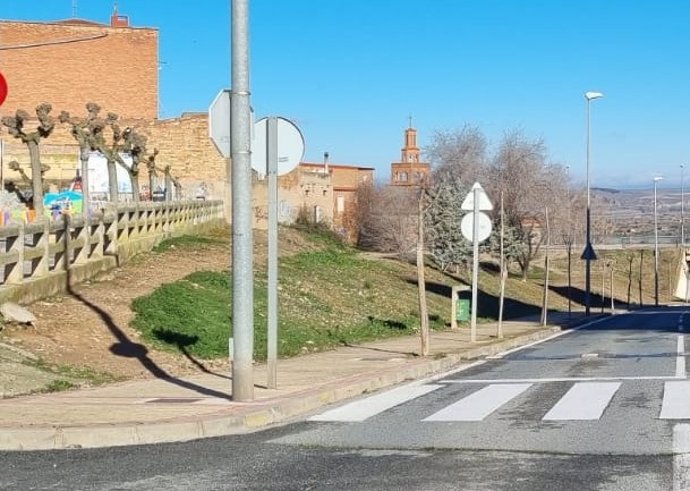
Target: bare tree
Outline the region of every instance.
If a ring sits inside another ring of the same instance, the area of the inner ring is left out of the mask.
[[[544,216],[540,211],[547,207],[552,210],[564,210],[563,197],[567,195],[564,185],[566,181],[564,169],[560,166],[550,165],[547,161],[546,147],[541,139],[530,140],[517,130],[505,134],[499,146],[490,169],[488,188],[496,195],[503,193],[507,225],[517,231],[524,246],[518,260],[523,276],[523,280],[527,278],[531,262],[538,253],[546,235],[543,232],[545,227]]]
[[[133,201],[138,203],[140,200],[140,187],[139,182],[140,164],[142,160],[148,162],[146,155],[146,148],[147,138],[132,128],[126,128],[123,134],[123,141],[122,150],[130,155],[132,160],[131,166],[127,166],[120,158],[117,162],[127,171],[129,176],[133,195]]]
[[[87,115],[85,118],[72,117],[68,112],[62,111],[59,117],[59,121],[64,124],[68,124],[71,127],[70,132],[77,142],[80,150],[80,160],[84,213],[87,213],[90,206],[89,173],[88,168],[89,157],[91,152],[97,150],[95,135],[99,132],[98,121],[98,115],[100,111],[100,106],[92,102],[86,103]]]
[[[452,131],[437,131],[432,137],[431,143],[424,151],[435,167],[433,182],[438,183],[446,180],[457,181],[468,186],[485,175],[487,164],[487,140],[481,131],[476,126],[466,125],[460,129]]]
[[[415,250],[417,239],[417,221],[418,209],[417,189],[405,187],[362,187],[358,193],[358,200],[360,207],[359,235],[358,243],[362,248],[385,252],[397,253],[401,258],[409,258],[410,253]]]
[[[105,157],[108,173],[110,201],[116,204],[119,200],[119,193],[117,175],[117,165],[119,164],[126,167],[120,155],[124,147],[124,137],[118,121],[118,115],[114,113],[108,113],[105,119],[97,117],[93,121],[94,134],[93,135],[94,147]],[[105,133],[108,127],[110,130],[109,134]],[[100,110],[100,107],[96,111],[96,116]]]
[[[31,166],[31,175],[33,194],[33,207],[36,213],[37,217],[43,217],[44,213],[43,202],[43,167],[41,163],[40,152],[40,144],[41,140],[49,137],[54,128],[54,121],[50,114],[52,107],[50,104],[44,103],[36,107],[36,114],[38,118],[38,127],[33,131],[27,132],[25,128],[25,124],[30,118],[29,114],[23,110],[17,110],[15,116],[3,117],[2,124],[7,127],[9,134],[23,142],[27,147],[29,151]]]
[[[153,153],[149,154],[146,159],[146,165],[148,173],[149,187],[149,191],[151,195],[151,199],[153,199],[153,193],[157,183],[157,174],[156,159],[159,153],[158,149],[155,147]]]

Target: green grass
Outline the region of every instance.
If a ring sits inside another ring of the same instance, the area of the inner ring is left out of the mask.
[[[279,313],[279,356],[283,357],[327,349],[340,345],[409,334],[418,331],[417,292],[413,266],[389,261],[373,261],[361,258],[355,251],[342,245],[328,246],[324,250],[300,253],[280,260]],[[132,304],[136,316],[132,325],[142,333],[142,338],[158,347],[205,359],[227,357],[228,339],[232,331],[231,305],[232,283],[229,273],[211,272],[196,272],[179,281],[163,285],[150,295],[136,299]],[[253,294],[255,302],[255,359],[264,360],[266,355],[267,282],[264,273],[256,274]],[[434,329],[443,329],[449,322],[450,302],[444,291],[428,293],[430,325]],[[437,281],[444,281],[443,277],[438,275]]]
[[[69,390],[76,387],[74,383],[68,380],[60,379],[56,379],[49,383],[44,387],[43,392],[60,392],[64,391]]]
[[[169,238],[164,240],[155,246],[152,250],[153,252],[160,253],[168,251],[175,248],[186,249],[196,249],[218,244],[227,243],[227,241],[218,236],[186,235],[182,235],[182,236]]]

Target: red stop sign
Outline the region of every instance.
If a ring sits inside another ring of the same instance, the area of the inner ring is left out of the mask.
[[[8,86],[5,78],[1,72],[0,75],[0,105],[2,105],[6,99],[6,98],[8,94]]]

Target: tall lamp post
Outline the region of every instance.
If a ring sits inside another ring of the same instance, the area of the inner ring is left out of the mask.
[[[685,245],[684,219],[684,164],[680,164],[681,176],[681,228],[680,226],[681,234],[681,245],[684,249]]]
[[[587,127],[586,150],[586,193],[587,197],[586,218],[586,242],[585,249],[582,255],[582,259],[584,259],[586,264],[585,285],[585,312],[586,316],[590,316],[591,298],[591,260],[596,260],[596,255],[591,243],[591,209],[590,186],[590,153],[591,125],[590,109],[591,101],[603,97],[603,94],[599,92],[586,92],[585,97],[587,104]]]
[[[654,177],[654,225],[655,247],[655,276],[654,274],[655,282],[655,306],[659,306],[659,299],[658,262],[659,264],[658,258],[659,254],[658,245],[658,229],[657,206],[657,183],[663,179],[662,177]]]

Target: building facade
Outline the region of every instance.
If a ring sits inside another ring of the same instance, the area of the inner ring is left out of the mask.
[[[430,171],[430,164],[421,161],[421,151],[417,144],[417,130],[410,126],[405,130],[404,139],[404,144],[401,150],[401,161],[391,163],[391,185],[396,186],[413,186],[418,185],[428,178]]]
[[[35,107],[42,103],[50,103],[55,111],[67,111],[74,115],[84,114],[86,102],[96,102],[106,111],[117,113],[122,119],[139,119],[152,120],[158,118],[158,29],[130,27],[128,19],[114,13],[110,26],[79,19],[73,19],[51,23],[0,21],[0,65],[9,87],[7,99],[2,107],[3,114],[14,114],[19,108],[32,113]]]

